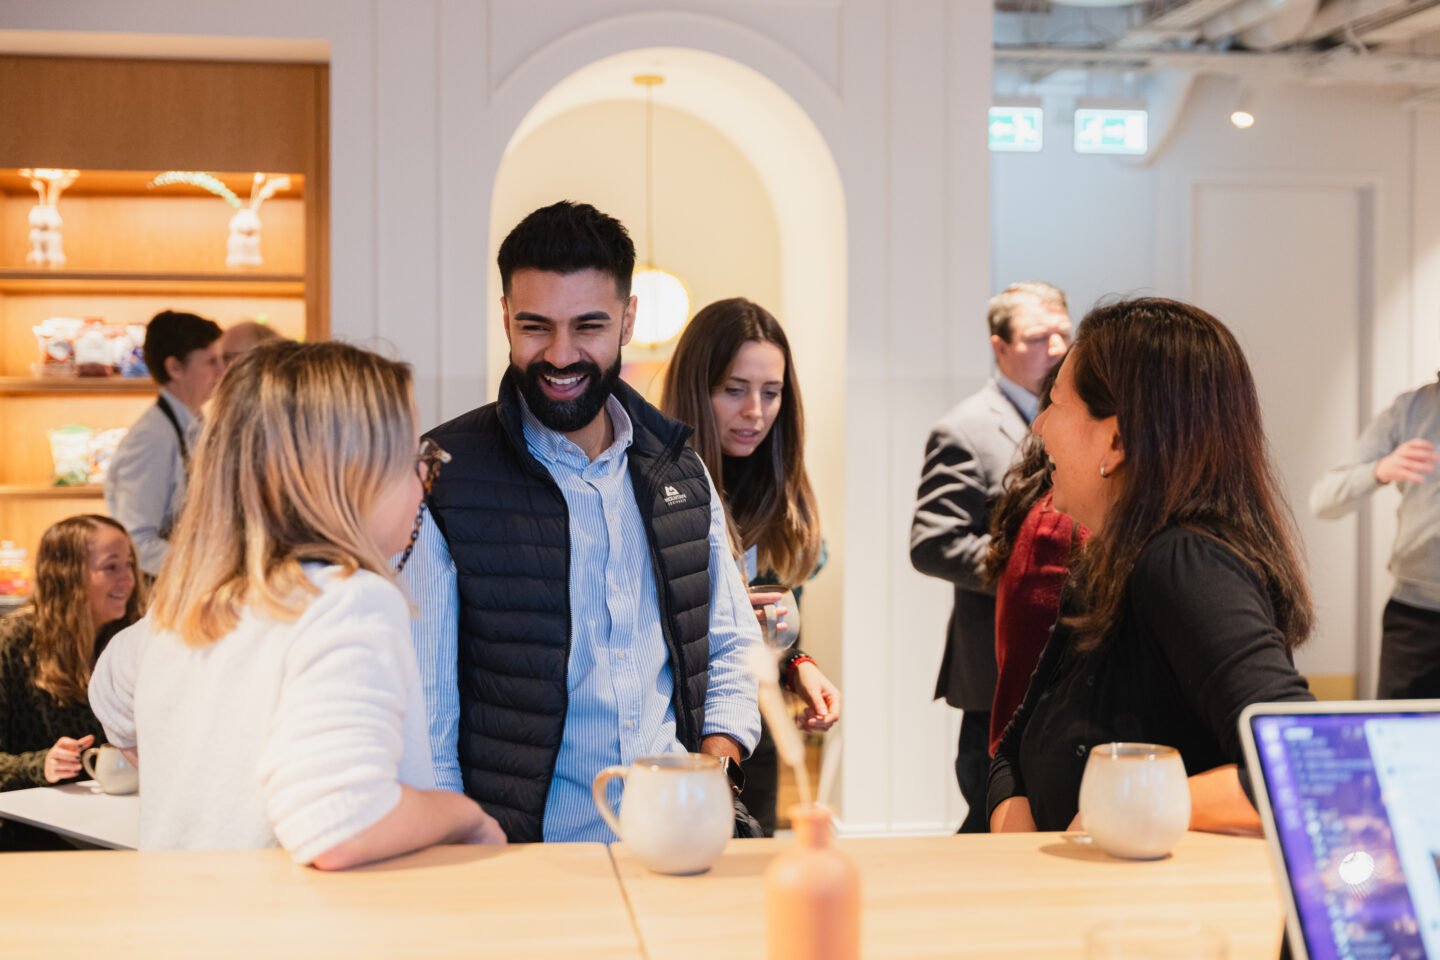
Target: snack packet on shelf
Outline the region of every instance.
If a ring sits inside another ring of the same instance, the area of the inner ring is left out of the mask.
[[[91,427],[80,425],[67,425],[47,430],[54,464],[53,483],[57,486],[85,484],[90,480],[90,441],[94,432]]]
[[[87,319],[74,342],[75,373],[81,377],[104,377],[115,373],[115,358],[114,339],[107,324],[98,319]]]
[[[146,328],[145,324],[130,324],[125,327],[124,336],[118,341],[119,353],[117,364],[119,374],[124,377],[149,377],[149,371],[145,364],[143,351]]]
[[[51,317],[32,327],[32,331],[36,336],[41,360],[33,366],[38,376],[69,376],[75,373],[74,342],[86,323],[82,318]]]
[[[103,484],[109,464],[119,444],[127,432],[127,428],[114,428],[97,432],[89,439],[89,482],[93,484]]]

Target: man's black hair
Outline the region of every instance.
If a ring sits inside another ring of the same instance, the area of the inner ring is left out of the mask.
[[[628,299],[635,262],[635,247],[626,229],[619,221],[588,204],[562,201],[529,213],[507,236],[500,247],[497,259],[504,295],[509,295],[512,276],[517,269],[534,269],[563,274],[594,268],[613,276],[620,300]]]
[[[171,356],[184,363],[193,351],[206,348],[220,338],[223,330],[212,321],[190,313],[167,310],[156,315],[147,325],[143,354],[145,363],[153,379],[162,386],[171,380],[165,369],[165,360]]]

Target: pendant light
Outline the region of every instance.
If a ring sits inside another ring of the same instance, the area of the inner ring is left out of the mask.
[[[646,255],[644,261],[632,276],[632,292],[638,300],[632,342],[642,347],[655,347],[675,338],[689,319],[690,297],[682,281],[672,273],[657,267],[654,260],[653,177],[653,88],[665,81],[662,76],[654,74],[639,74],[632,80],[645,88],[645,167]]]

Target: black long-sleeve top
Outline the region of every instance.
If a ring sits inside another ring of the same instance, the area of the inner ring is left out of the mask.
[[[1061,623],[1054,628],[1025,698],[1000,743],[989,776],[988,811],[1010,796],[1027,796],[1038,830],[1067,830],[1078,809],[1079,789],[1090,746],[1119,741],[1158,743],[1179,749],[1189,776],[1228,763],[1243,763],[1238,717],[1251,703],[1314,699],[1284,645],[1269,596],[1258,574],[1237,554],[1211,536],[1179,527],[1163,530],[1142,549],[1129,579],[1126,606],[1119,622],[1096,651],[1075,652],[1071,631]]]

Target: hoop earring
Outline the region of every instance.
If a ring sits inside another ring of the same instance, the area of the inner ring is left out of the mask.
[[[1108,479],[1108,474],[1105,467],[1102,465],[1100,468],[1100,475],[1102,479]]]

